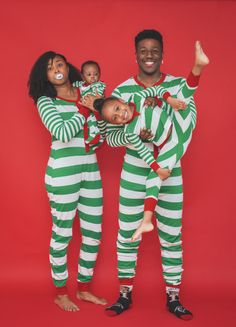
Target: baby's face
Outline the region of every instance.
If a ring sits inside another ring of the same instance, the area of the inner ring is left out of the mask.
[[[95,82],[99,81],[100,77],[99,69],[98,69],[97,65],[91,64],[89,64],[84,66],[82,74],[83,78],[83,80],[89,84],[91,84]]]

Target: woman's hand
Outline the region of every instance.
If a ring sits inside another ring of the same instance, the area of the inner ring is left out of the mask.
[[[96,111],[94,107],[93,106],[94,101],[97,99],[101,98],[101,96],[97,93],[95,96],[90,94],[87,95],[82,98],[81,102],[78,103],[86,107],[93,112]]]
[[[144,128],[142,128],[139,135],[143,142],[144,141],[149,140],[153,138],[153,135],[150,129]]]
[[[171,170],[170,169],[158,168],[157,171],[156,171],[161,180],[163,180],[167,179],[170,175],[171,174]]]

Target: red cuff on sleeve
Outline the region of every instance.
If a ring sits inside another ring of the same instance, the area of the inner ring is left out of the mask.
[[[157,204],[157,199],[151,198],[146,198],[144,204],[144,211],[149,211],[154,212],[155,210],[155,208]]]
[[[157,169],[161,168],[160,167],[156,161],[154,161],[150,166],[156,173]]]
[[[169,93],[169,92],[165,92],[163,95],[163,99],[166,100],[168,100],[166,99],[172,95]]]
[[[197,87],[199,83],[200,75],[197,76],[195,75],[191,72],[190,73],[186,81],[187,81],[187,84],[191,87]]]

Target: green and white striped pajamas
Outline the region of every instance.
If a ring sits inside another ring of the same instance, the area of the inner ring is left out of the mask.
[[[72,85],[78,88],[80,92],[80,96],[83,98],[85,96],[90,94],[96,96],[94,95],[99,94],[100,96],[104,96],[105,88],[106,88],[106,84],[100,81],[92,83],[93,84],[88,84],[84,81],[75,81]],[[86,122],[88,126],[88,132],[86,136],[86,144],[91,144],[94,140],[100,133],[100,129],[98,128],[98,124],[99,124],[94,114],[95,113],[89,112],[89,114],[86,120]]]
[[[52,276],[55,286],[58,288],[64,287],[68,278],[67,261],[67,249],[72,236],[72,226],[77,210],[80,218],[80,227],[82,238],[78,267],[78,284],[90,282],[93,275],[93,271],[97,256],[101,237],[102,205],[102,188],[101,179],[96,156],[93,147],[86,153],[83,127],[85,120],[84,116],[80,114],[75,101],[64,100],[59,98],[53,99],[43,96],[38,99],[37,105],[42,122],[52,135],[52,141],[51,152],[45,176],[46,187],[50,202],[53,221],[52,234],[50,245],[50,259]]]
[[[119,146],[126,145],[126,152],[121,176],[120,191],[119,222],[119,228],[117,244],[118,262],[118,276],[122,284],[123,279],[132,279],[135,275],[138,250],[140,242],[131,242],[131,238],[143,218],[144,202],[146,195],[146,182],[151,170],[149,166],[140,157],[133,145],[127,145],[127,141],[122,126],[107,125],[107,143],[112,146]],[[157,222],[159,241],[160,239],[163,273],[163,277],[167,284],[174,285],[178,285],[181,283],[182,271],[182,242],[181,238],[182,216],[183,198],[182,175],[180,161],[178,161],[172,170],[171,176],[167,180],[163,181],[161,186],[157,205],[155,211]],[[113,95],[128,102],[130,96],[145,88],[136,78],[132,77],[120,85],[114,90]],[[180,87],[185,81],[184,79],[163,74],[161,81],[155,85],[160,85],[164,88],[171,94],[177,94]],[[192,97],[189,104],[195,127],[196,119],[196,108]],[[173,114],[173,110],[163,102],[160,106],[167,112],[168,116],[172,119]],[[150,143],[145,143],[152,153],[154,153],[154,145]]]
[[[128,140],[134,145],[142,159],[152,168],[146,182],[146,193],[145,210],[154,211],[158,197],[159,192],[162,181],[158,176],[156,171],[159,167],[172,169],[185,153],[190,142],[195,124],[194,120],[195,116],[192,117],[191,111],[189,105],[185,110],[173,111],[172,119],[172,123],[166,112],[157,107],[153,108],[146,108],[144,104],[146,97],[159,97],[161,100],[163,96],[168,96],[167,91],[161,86],[154,86],[141,91],[131,96],[129,102],[136,104],[136,110],[139,114],[130,123],[125,125],[124,130]],[[142,142],[139,136],[142,128],[146,128],[151,129],[153,136],[152,141],[156,146],[160,146],[165,141],[170,130],[170,123],[171,125],[171,134],[161,149],[157,159],[158,166],[154,158],[149,150]],[[188,79],[184,84],[183,82],[177,94],[173,95],[188,104],[197,87],[198,86],[189,86],[188,81],[193,80],[194,76],[191,73]]]

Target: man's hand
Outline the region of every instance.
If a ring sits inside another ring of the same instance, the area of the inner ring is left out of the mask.
[[[143,129],[141,130],[139,135],[143,142],[144,141],[149,140],[153,138],[153,135],[150,129],[145,128],[141,128]]]
[[[170,169],[158,168],[157,171],[156,171],[161,180],[163,180],[167,179],[170,175],[171,174],[171,170]]]
[[[95,96],[90,94],[87,95],[82,98],[81,102],[78,103],[86,107],[92,111],[92,112],[96,111],[94,107],[93,106],[94,101],[97,99],[101,98],[101,96],[97,93]]]
[[[157,103],[156,99],[151,97],[147,97],[145,101],[144,102],[144,106],[151,106],[153,109],[157,104]]]

